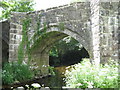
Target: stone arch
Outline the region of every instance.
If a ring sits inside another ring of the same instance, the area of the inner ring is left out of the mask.
[[[91,58],[93,58],[91,52],[92,54],[92,50],[89,45],[91,44],[87,45],[89,46],[84,46],[88,44],[89,43],[80,36],[74,32],[73,32],[70,30],[66,28],[64,30],[60,30],[60,28],[58,27],[49,27],[46,33],[40,36],[40,38],[36,41],[38,41],[36,45],[35,43],[36,43],[35,41],[34,43],[31,47],[32,55],[32,65],[34,61],[34,66],[37,66],[40,71],[41,69],[41,73],[44,74],[48,74],[49,58],[49,52],[51,48],[55,42],[60,40],[68,36],[70,36],[77,40],[77,41],[83,45],[83,46],[88,52]]]

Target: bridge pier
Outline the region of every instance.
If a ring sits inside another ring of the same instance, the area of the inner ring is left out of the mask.
[[[49,68],[49,54],[47,53],[40,53],[39,52],[35,53],[32,57],[32,59],[33,59],[31,63],[33,67],[37,69],[39,72],[39,74],[45,76],[43,75],[48,75],[49,73],[48,66]]]

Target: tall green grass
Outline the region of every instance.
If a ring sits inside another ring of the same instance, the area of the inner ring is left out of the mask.
[[[84,61],[83,59],[83,62],[70,66],[72,67],[68,67],[69,69],[70,70],[66,70],[65,75],[66,86],[72,88],[118,88],[119,85],[118,84],[120,80],[120,77],[118,73],[118,64],[116,63],[113,64],[113,63],[109,65],[108,64],[97,66],[91,64],[89,60],[85,59]]]

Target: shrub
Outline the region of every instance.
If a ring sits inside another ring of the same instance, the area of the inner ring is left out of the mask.
[[[65,77],[66,85],[67,87],[76,88],[118,88],[118,83],[120,80],[117,79],[119,79],[118,76],[119,78],[118,73],[118,64],[116,63],[117,64],[112,64],[108,65],[108,64],[97,66],[93,65],[89,62],[90,61],[86,59],[84,60],[80,63],[73,65],[68,69],[70,70],[66,70],[65,75],[66,79]]]
[[[28,65],[23,64],[19,64],[16,62],[9,62],[11,63],[6,63],[3,68],[2,73],[2,78],[3,84],[10,84],[16,82],[17,82],[20,81],[18,82],[30,79],[34,76],[34,74],[30,69]]]
[[[48,68],[49,72],[51,75],[55,75],[55,68],[50,66]]]

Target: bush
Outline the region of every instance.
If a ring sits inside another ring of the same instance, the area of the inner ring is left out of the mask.
[[[16,62],[12,62],[10,63],[6,63],[3,68],[2,73],[2,78],[3,84],[10,84],[16,82],[17,82],[20,81],[18,82],[30,79],[34,76],[34,74],[30,69],[28,65],[23,64],[19,64]]]
[[[86,59],[84,60],[80,63],[73,65],[68,69],[70,70],[66,70],[65,75],[66,79],[65,77],[66,85],[67,87],[76,88],[118,88],[118,83],[120,80],[117,79],[119,79],[118,76],[118,64],[116,63],[117,64],[112,64],[108,65],[108,64],[97,66],[93,65],[89,62],[90,61]]]
[[[54,76],[55,74],[55,68],[50,66],[48,68],[50,74]]]

